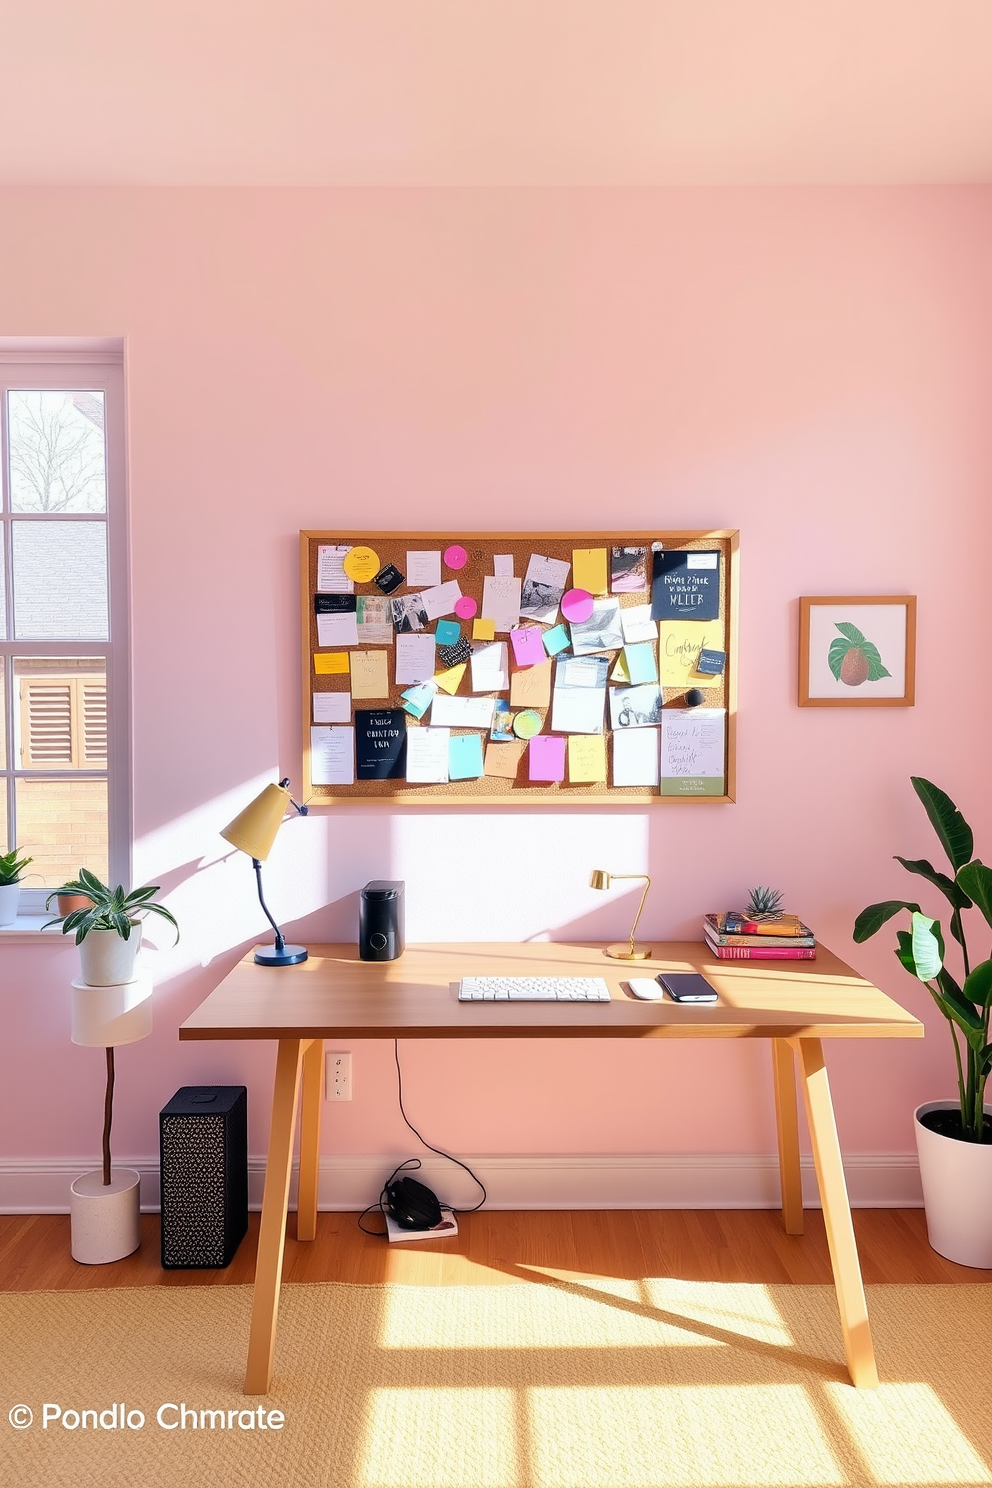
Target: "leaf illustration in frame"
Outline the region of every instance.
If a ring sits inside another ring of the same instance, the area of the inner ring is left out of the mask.
[[[850,622],[834,622],[837,629],[851,642],[860,646],[864,646],[865,638],[862,632]]]

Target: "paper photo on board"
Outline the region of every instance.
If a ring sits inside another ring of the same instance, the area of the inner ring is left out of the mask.
[[[647,684],[639,686],[610,688],[610,709],[611,727],[614,731],[659,725],[662,721],[662,691],[658,685]]]
[[[618,599],[611,598],[595,601],[589,620],[569,623],[573,652],[576,657],[606,650],[619,649],[624,643],[620,615],[620,605]]]
[[[600,657],[574,658],[558,661],[552,698],[552,730],[564,733],[601,734],[604,724],[608,659]]]
[[[612,593],[640,592],[647,590],[647,549],[643,547],[612,547],[610,555],[611,566],[610,587]]]
[[[567,561],[531,554],[523,584],[520,603],[520,616],[545,624],[553,624],[557,616],[558,608],[566,586],[570,565]]]
[[[430,621],[420,593],[401,596],[395,596],[390,600],[393,622],[397,634],[423,631]]]
[[[389,599],[383,596],[358,596],[357,601],[357,609],[356,614],[359,645],[392,645],[394,636],[394,630],[391,606]]]

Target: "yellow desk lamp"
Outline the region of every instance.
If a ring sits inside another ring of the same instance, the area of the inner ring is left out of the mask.
[[[219,833],[225,840],[251,857],[256,876],[259,903],[275,933],[274,945],[256,947],[254,961],[262,966],[287,966],[308,960],[308,950],[302,946],[286,944],[283,935],[265,903],[262,889],[261,864],[269,855],[288,806],[293,806],[300,815],[308,815],[308,808],[295,802],[289,792],[289,777],[276,784],[270,784],[233,820]]]
[[[637,960],[650,958],[652,951],[650,947],[635,945],[635,932],[650,886],[650,877],[645,874],[613,874],[600,870],[592,870],[590,885],[593,889],[604,890],[610,888],[612,882],[623,879],[644,879],[645,886],[640,903],[636,913],[630,935],[629,945],[621,944],[610,945],[604,953],[616,959]]]

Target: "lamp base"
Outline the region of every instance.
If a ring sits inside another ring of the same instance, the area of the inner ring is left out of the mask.
[[[264,966],[273,967],[294,965],[306,961],[308,957],[308,950],[302,946],[286,944],[281,952],[274,945],[262,946],[256,948],[254,955],[255,963]]]
[[[649,959],[652,954],[652,948],[636,944],[632,952],[629,941],[624,943],[611,945],[605,949],[605,954],[615,959],[628,960],[640,960]]]

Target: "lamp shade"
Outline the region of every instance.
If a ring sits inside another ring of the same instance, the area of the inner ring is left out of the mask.
[[[263,862],[270,852],[287,808],[291,801],[289,790],[272,782],[237,816],[219,834],[235,847],[255,859]]]
[[[590,887],[600,890],[604,890],[610,888],[610,874],[602,870],[593,870],[591,876],[590,883]]]

